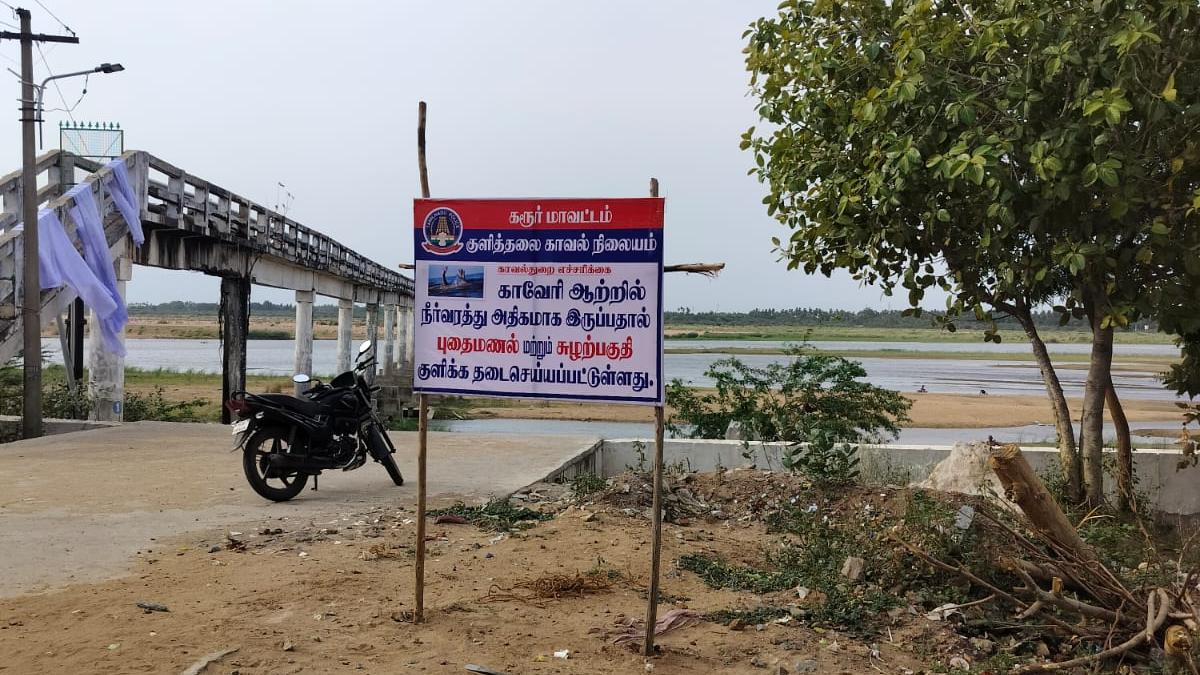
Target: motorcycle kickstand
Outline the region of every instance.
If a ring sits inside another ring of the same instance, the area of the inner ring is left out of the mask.
[[[319,474],[314,474],[313,477],[313,484],[312,491],[318,491],[318,480]]]

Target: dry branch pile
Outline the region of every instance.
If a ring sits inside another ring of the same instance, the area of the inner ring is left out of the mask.
[[[578,597],[610,590],[619,577],[607,570],[594,569],[584,573],[578,573],[571,575],[549,574],[530,580],[519,582],[510,587],[503,587],[494,583],[486,594],[479,602],[499,602],[515,600],[532,604],[536,606],[543,606],[543,601],[571,596]]]
[[[892,538],[906,550],[933,567],[955,574],[991,594],[991,600],[1007,602],[1019,620],[1035,620],[1049,625],[1076,645],[1077,658],[1029,664],[1015,672],[1024,673],[1064,671],[1116,661],[1133,662],[1146,660],[1154,649],[1162,649],[1168,665],[1174,672],[1199,674],[1195,652],[1196,635],[1200,628],[1200,592],[1197,588],[1197,572],[1182,572],[1182,558],[1155,562],[1160,574],[1147,576],[1136,585],[1107,567],[1091,546],[1087,545],[1014,444],[993,449],[990,465],[1005,487],[1006,496],[1021,508],[1029,534],[1022,533],[995,515],[983,511],[979,513],[1008,537],[1011,553],[998,560],[998,575],[989,575],[991,582],[966,567],[942,561],[899,537]],[[1016,579],[1011,588],[1002,588],[996,578]],[[1153,544],[1143,525],[1141,529],[1152,548]]]

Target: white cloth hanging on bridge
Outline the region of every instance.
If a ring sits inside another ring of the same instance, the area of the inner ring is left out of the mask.
[[[62,223],[54,211],[43,209],[38,214],[39,261],[40,285],[42,290],[67,286],[100,316],[106,316],[115,311],[116,305],[106,288],[89,267],[68,237]]]
[[[130,182],[124,160],[117,158],[108,163],[106,168],[111,170],[102,181],[104,186],[109,192],[114,203],[123,216],[126,222],[135,245],[139,247],[144,244],[145,238],[140,219],[140,210],[137,205],[137,200]]]
[[[92,185],[86,182],[75,186],[66,195],[73,199],[75,205],[68,210],[76,225],[77,233],[82,244],[85,261],[116,306],[108,313],[97,312],[100,334],[107,350],[123,357],[126,353],[120,334],[129,320],[125,303],[119,291],[110,248],[107,241],[101,214],[92,191]]]

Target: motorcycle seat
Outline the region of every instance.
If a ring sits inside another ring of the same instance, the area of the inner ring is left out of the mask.
[[[285,394],[259,394],[252,397],[309,417],[315,417],[325,412],[325,406],[318,402],[297,398],[293,396]]]

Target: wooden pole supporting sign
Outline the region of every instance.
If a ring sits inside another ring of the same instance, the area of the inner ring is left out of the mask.
[[[664,439],[664,406],[660,404],[655,407],[655,448],[653,469],[652,532],[651,567],[647,604],[646,621],[646,629],[643,654],[647,656],[654,655],[655,628],[657,620],[657,607],[659,586],[662,528],[663,449]],[[657,178],[650,178],[650,197],[659,198],[659,186]],[[659,331],[663,330],[660,322]]]
[[[426,476],[428,433],[428,399],[426,394],[422,393],[418,395],[418,487],[415,580],[415,607],[413,617],[414,623],[422,623],[424,619],[424,579],[426,524]],[[428,199],[430,195],[426,157],[426,102],[419,101],[417,142],[418,148],[418,160],[422,197]]]

